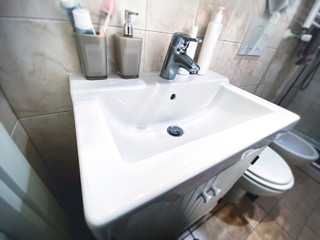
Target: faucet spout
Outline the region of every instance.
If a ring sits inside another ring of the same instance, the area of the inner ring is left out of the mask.
[[[175,33],[172,37],[162,68],[160,75],[161,77],[166,79],[171,80],[175,78],[179,68],[181,67],[185,69],[190,73],[193,74],[197,73],[200,69],[197,63],[190,58],[186,53],[186,51],[189,45],[190,41],[201,42],[201,40],[192,38],[188,35],[183,33]]]
[[[181,67],[188,71],[191,74],[196,74],[200,69],[199,65],[192,59],[186,54],[181,54],[175,57],[177,57],[176,63],[177,61],[178,67]]]

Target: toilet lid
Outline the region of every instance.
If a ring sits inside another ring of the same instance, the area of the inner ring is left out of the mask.
[[[290,168],[283,158],[282,158],[273,150],[269,147],[266,147],[260,155],[258,160],[254,164],[249,167],[245,173],[250,173],[261,179],[265,182],[269,182],[278,185],[285,185],[293,181],[293,176]]]

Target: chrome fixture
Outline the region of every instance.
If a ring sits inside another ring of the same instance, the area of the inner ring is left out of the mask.
[[[162,68],[160,75],[161,77],[166,79],[171,80],[175,78],[178,70],[181,67],[187,70],[190,74],[194,74],[198,72],[201,68],[185,53],[191,41],[199,43],[202,41],[199,39],[191,38],[188,34],[182,33],[174,33],[171,40]]]

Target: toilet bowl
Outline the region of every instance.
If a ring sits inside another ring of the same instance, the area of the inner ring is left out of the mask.
[[[259,159],[245,171],[241,177],[227,194],[227,200],[234,202],[238,202],[245,193],[249,192],[256,195],[263,196],[271,196],[278,195],[286,191],[292,187],[294,183],[294,178],[291,170],[289,166],[282,157],[269,147],[266,147],[259,156]]]
[[[296,166],[302,166],[307,165],[318,159],[319,155],[315,148],[309,143],[302,138],[291,132],[282,135],[277,139],[269,145],[273,149],[281,156],[290,164]]]

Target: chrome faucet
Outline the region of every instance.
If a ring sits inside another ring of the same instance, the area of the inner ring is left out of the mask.
[[[192,38],[187,34],[178,32],[173,34],[164,62],[162,68],[160,75],[161,77],[166,79],[171,80],[175,78],[178,70],[181,67],[187,70],[190,74],[194,74],[198,72],[200,68],[187,54],[186,56],[186,51],[188,47],[190,42],[196,42],[198,43],[202,41],[199,39]]]

